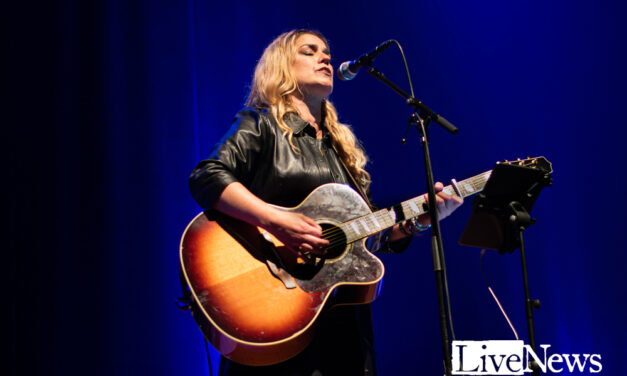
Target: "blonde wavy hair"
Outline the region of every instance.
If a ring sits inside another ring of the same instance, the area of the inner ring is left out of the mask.
[[[279,126],[294,152],[299,154],[299,149],[293,144],[293,130],[285,123],[284,116],[291,113],[299,115],[296,108],[292,105],[289,96],[294,93],[302,94],[292,70],[293,59],[297,52],[296,40],[303,34],[311,34],[320,38],[328,46],[326,38],[317,31],[299,29],[284,33],[275,38],[265,50],[256,66],[249,95],[246,104],[250,107],[260,109],[268,109],[276,119]],[[323,101],[322,112],[323,122],[331,136],[333,148],[354,177],[366,188],[370,185],[370,175],[364,168],[367,162],[367,157],[349,126],[339,123],[336,109],[328,99]]]

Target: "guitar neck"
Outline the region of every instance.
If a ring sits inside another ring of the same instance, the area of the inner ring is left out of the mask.
[[[344,223],[339,226],[344,232],[347,238],[347,243],[351,243],[356,241],[383,231],[405,220],[410,219],[428,213],[428,205],[423,194],[405,201],[394,207],[380,210]],[[452,184],[444,187],[443,192],[449,195],[459,196],[465,198],[480,192],[483,190],[488,179],[492,171],[487,171],[483,173],[456,183],[459,193]],[[398,215],[399,211],[403,215]]]

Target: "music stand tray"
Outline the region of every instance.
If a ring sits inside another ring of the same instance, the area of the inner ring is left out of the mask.
[[[536,221],[529,217],[529,213],[535,203],[542,188],[551,185],[551,170],[549,162],[542,158],[540,164],[529,167],[509,163],[497,163],[492,171],[483,191],[476,198],[473,204],[473,211],[459,240],[459,244],[474,247],[497,250],[501,253],[512,252],[519,247],[519,234],[522,225],[524,230]],[[548,169],[544,162],[549,165]]]

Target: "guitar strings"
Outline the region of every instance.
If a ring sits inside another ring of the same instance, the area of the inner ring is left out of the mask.
[[[329,247],[333,247],[341,245],[344,243],[348,244],[358,239],[356,239],[350,242],[348,240],[348,236],[346,236],[343,230],[337,227],[326,230],[324,230],[322,235],[325,239],[329,240]]]
[[[329,229],[323,230],[322,235],[325,239],[329,240],[331,246],[332,241],[335,245],[341,244],[343,239],[349,237],[345,235],[345,231],[338,226],[335,226]],[[413,200],[409,200],[401,204],[403,211],[407,210],[411,210],[415,215],[423,214],[423,212],[416,213],[408,202]],[[416,198],[415,197],[414,201],[417,206],[421,206],[425,204],[424,197],[420,196]],[[353,241],[366,237],[372,234],[369,230],[367,235],[361,236],[356,232],[354,233],[359,237]],[[373,222],[365,219],[369,225],[379,228]],[[352,221],[350,221],[343,224],[345,225]],[[386,229],[394,225],[383,228]],[[376,213],[372,213],[373,216]],[[376,232],[383,231],[380,230]],[[352,220],[356,221],[357,219]]]
[[[322,231],[322,235],[325,239],[329,240],[330,244],[339,245],[342,243],[345,238],[348,239],[346,232],[339,227],[341,226],[336,226]],[[364,238],[377,232],[384,231],[380,230],[373,233],[369,231],[366,235],[360,236],[358,232],[353,231],[357,237],[357,238],[351,241],[352,242]],[[402,203],[403,210],[410,210],[416,214],[412,208],[406,203]],[[424,204],[425,200],[421,197],[416,199],[418,205],[421,206]],[[381,226],[375,226],[374,222],[364,219],[371,225],[378,228]],[[347,225],[350,221],[343,224],[343,225]],[[383,228],[386,229],[394,225]],[[417,212],[418,215],[423,213]]]
[[[330,244],[328,245],[331,247],[340,245],[344,243],[348,244],[371,235],[370,233],[359,237],[359,234],[355,233],[357,237],[349,242],[348,237],[344,230],[339,227],[333,227],[329,229],[323,230],[322,235],[325,239],[329,240]],[[388,228],[393,226],[389,226]]]

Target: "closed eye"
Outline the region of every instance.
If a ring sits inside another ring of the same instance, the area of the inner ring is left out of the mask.
[[[302,46],[301,45],[301,49],[300,53],[304,55],[311,56],[315,54],[318,50],[319,49],[318,45],[314,44],[307,44]],[[331,60],[331,57],[329,49],[325,47],[322,51],[323,54],[327,55],[328,59]]]

